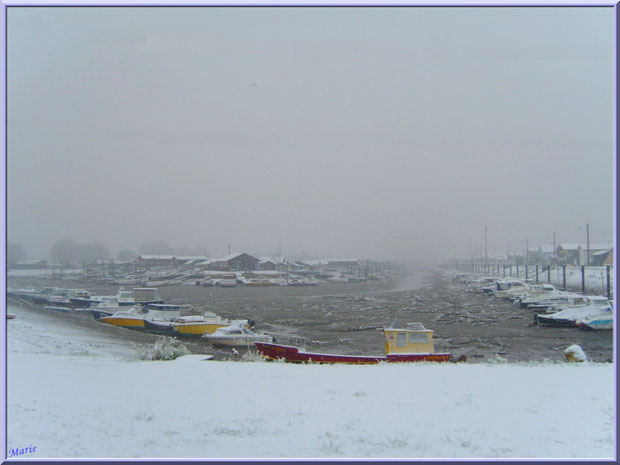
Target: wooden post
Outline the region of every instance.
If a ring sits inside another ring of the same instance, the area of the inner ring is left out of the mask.
[[[610,286],[610,266],[608,265],[607,264],[606,269],[607,295],[607,299],[610,300],[611,300]]]
[[[506,273],[506,266],[504,263],[503,268],[503,276],[505,279]]]
[[[535,266],[536,280],[536,284],[540,283],[539,282],[539,266],[537,263]]]
[[[581,278],[582,284],[582,294],[585,294],[585,266],[583,265],[581,265],[581,274],[582,280]]]
[[[551,282],[551,265],[548,265],[547,272],[548,283],[550,284]]]
[[[566,265],[564,264],[562,265],[563,269],[563,290],[566,290]]]
[[[519,267],[520,266],[516,265],[516,275],[518,279],[519,276]]]
[[[525,280],[529,279],[528,278],[528,266],[526,263],[525,268]]]
[[[509,265],[509,275],[512,276],[512,265]]]

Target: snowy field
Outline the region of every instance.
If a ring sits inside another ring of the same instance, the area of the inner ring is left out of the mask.
[[[614,451],[615,373],[613,364],[508,364],[499,362],[483,364],[401,364],[369,366],[292,365],[283,363],[203,361],[203,355],[189,355],[171,362],[138,360],[129,342],[104,340],[83,329],[58,326],[52,317],[15,308],[8,309],[18,317],[8,322],[8,449],[36,447],[36,451],[19,458],[40,459],[53,457],[280,458],[613,458]]]

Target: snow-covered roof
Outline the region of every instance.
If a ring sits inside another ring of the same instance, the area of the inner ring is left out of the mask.
[[[246,252],[241,252],[239,253],[233,253],[218,259],[213,260],[213,261],[220,262],[225,262],[233,259],[245,254],[249,255],[251,257],[256,259],[257,258]]]
[[[597,251],[597,252],[590,254],[593,256],[600,256],[605,255],[610,252],[610,249],[608,249],[606,250]]]
[[[171,260],[175,258],[179,260],[204,260],[208,258],[205,256],[187,256],[165,255],[139,255],[138,258],[142,258],[144,260]]]
[[[544,253],[553,253],[555,249],[554,248],[553,244],[541,244],[539,247],[540,251]]]
[[[170,260],[175,256],[171,255],[139,255],[138,258],[140,258],[144,260],[158,260],[156,259],[165,260]]]
[[[45,262],[45,260],[41,259],[37,259],[39,260],[27,260],[16,262],[16,264],[21,265],[26,265],[39,264]]]
[[[311,260],[305,260],[299,263],[306,264],[310,266],[323,265],[327,265],[331,263],[341,262],[356,263],[360,260],[356,258],[323,258],[325,259]]]

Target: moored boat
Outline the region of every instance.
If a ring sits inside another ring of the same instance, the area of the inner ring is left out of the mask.
[[[206,333],[213,333],[216,329],[230,325],[230,321],[224,320],[219,316],[211,312],[205,312],[201,315],[190,316],[177,318],[172,325],[176,334],[180,336],[193,337],[200,337]]]
[[[253,346],[255,342],[273,342],[273,336],[263,333],[255,333],[248,328],[249,320],[233,320],[229,326],[221,327],[217,329],[211,334],[205,334],[201,337],[215,347],[246,347]]]
[[[434,353],[433,331],[425,328],[421,323],[408,323],[407,328],[386,328],[382,330],[386,339],[386,354],[373,356],[349,355],[317,353],[308,352],[300,347],[273,343],[259,342],[254,343],[258,350],[265,358],[272,360],[283,359],[288,362],[340,363],[355,364],[376,364],[382,362],[418,362],[422,361],[445,362],[452,360],[452,353]]]
[[[139,312],[139,306],[134,307],[130,307],[125,310],[119,311],[110,316],[102,316],[98,321],[105,323],[130,329],[141,330],[145,329],[144,322],[144,315]]]
[[[606,313],[613,314],[613,308],[611,302],[608,306],[594,305],[590,305],[579,307],[568,308],[559,312],[551,314],[537,314],[535,317],[535,323],[541,326],[572,327],[577,327],[577,321],[583,321],[595,316],[606,314]]]
[[[46,305],[48,306],[44,306],[44,309],[52,311],[66,313],[71,311],[72,309],[69,307],[64,306],[60,306]]]

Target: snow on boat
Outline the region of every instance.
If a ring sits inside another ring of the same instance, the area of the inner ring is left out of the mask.
[[[610,307],[609,311],[583,319],[577,320],[576,325],[585,330],[613,330],[613,313]]]
[[[578,319],[582,321],[592,317],[608,313],[613,314],[613,308],[611,304],[606,306],[596,305],[589,305],[580,307],[568,308],[559,312],[551,314],[537,314],[535,317],[535,321],[538,325],[543,326],[572,327],[576,327]]]
[[[263,333],[255,333],[246,327],[249,325],[248,320],[232,320],[230,326],[217,328],[212,334],[205,334],[201,337],[215,347],[246,347],[253,346],[255,342],[273,342],[273,336]]]
[[[131,307],[125,310],[119,311],[110,316],[102,316],[98,321],[105,323],[130,329],[142,330],[145,328],[144,323],[144,314],[139,312],[139,305],[134,307]]]
[[[443,362],[452,361],[452,353],[434,353],[433,331],[425,328],[421,323],[408,323],[407,328],[399,329],[390,327],[382,330],[386,338],[386,356],[369,356],[311,353],[299,347],[274,343],[258,342],[254,343],[258,350],[263,356],[270,360],[283,359],[288,362],[298,362],[364,364],[376,364],[382,362],[419,362],[424,361]]]
[[[211,312],[205,312],[201,315],[182,317],[178,318],[172,323],[175,333],[180,336],[195,337],[200,337],[206,333],[213,333],[216,329],[230,325],[230,321],[224,320],[219,316]]]
[[[194,308],[190,305],[160,304],[150,304],[147,306],[148,312],[144,317],[144,323],[145,329],[165,334],[174,334],[174,328],[173,324],[177,319],[181,318],[181,311],[188,311]]]

